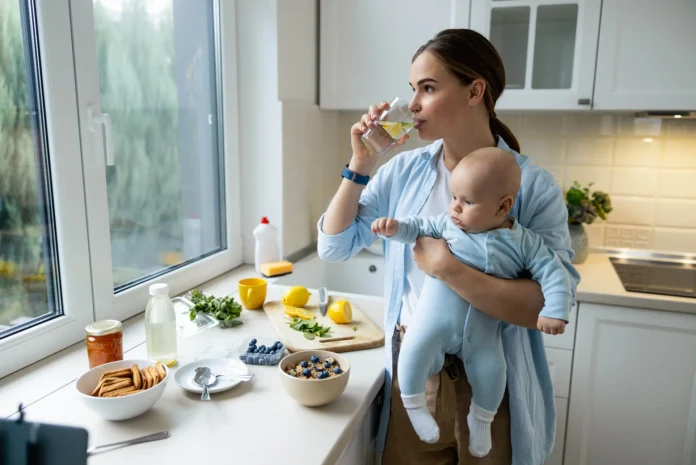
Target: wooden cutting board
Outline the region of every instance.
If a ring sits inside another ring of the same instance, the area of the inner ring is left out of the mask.
[[[319,309],[317,292],[312,289],[309,301],[303,308],[313,313],[318,323],[331,328],[328,336],[311,340],[304,337],[304,333],[292,329],[289,325],[291,318],[285,314],[285,307],[282,301],[282,293],[286,288],[273,289],[269,286],[267,299],[263,308],[282,341],[290,352],[295,352],[305,350],[321,349],[336,352],[345,352],[376,348],[384,345],[384,333],[361,309],[358,300],[339,296],[334,297],[329,290],[329,306],[334,299],[347,299],[351,304],[353,319],[350,324],[338,324],[334,322],[328,316],[322,316]],[[355,325],[356,331],[352,330]]]

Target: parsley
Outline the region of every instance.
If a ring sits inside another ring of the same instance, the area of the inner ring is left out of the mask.
[[[217,298],[211,295],[206,295],[197,290],[193,290],[191,296],[191,301],[195,304],[189,313],[190,320],[194,320],[199,312],[209,314],[218,320],[221,327],[224,328],[232,327],[241,325],[243,322],[237,319],[241,314],[242,306],[231,296]]]
[[[305,338],[312,340],[316,337],[321,337],[325,335],[330,331],[330,327],[323,327],[319,324],[317,322],[315,318],[309,320],[305,320],[298,317],[294,317],[289,324],[291,328],[297,331],[303,332]]]

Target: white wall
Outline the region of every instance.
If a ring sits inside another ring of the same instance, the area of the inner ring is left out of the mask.
[[[268,216],[272,224],[281,227],[283,219],[282,210],[283,181],[282,162],[282,110],[278,95],[277,39],[276,0],[236,1],[237,25],[237,38],[240,147],[242,236],[244,241],[244,261],[253,264],[254,239],[251,231],[259,223],[262,216]]]
[[[316,222],[337,187],[342,164],[338,156],[338,112],[320,110],[317,105],[316,4],[314,0],[238,0],[237,5],[237,25],[239,84],[240,156],[242,186],[242,230],[245,262],[253,264],[254,246],[253,229],[264,215],[280,230],[281,254],[285,256],[309,245],[316,240]]]

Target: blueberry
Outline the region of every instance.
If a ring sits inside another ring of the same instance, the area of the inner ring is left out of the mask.
[[[273,349],[271,348],[267,348],[265,351],[266,354],[271,354],[273,353]]]
[[[254,353],[258,354],[263,353],[264,348],[263,350],[261,347],[255,349]]]
[[[255,338],[254,338],[250,341],[250,345],[255,345],[257,343],[257,339]]]
[[[329,361],[325,361],[323,365],[325,369],[326,368],[331,368],[332,365],[331,364]]]
[[[333,371],[334,371],[335,375],[336,373],[337,375],[342,373],[342,371],[340,367],[338,366],[336,366]]]
[[[247,350],[248,352],[252,352],[252,353],[256,351],[257,347],[254,345],[250,345]]]
[[[306,368],[302,370],[302,375],[306,377],[310,377],[311,375],[311,370],[307,368]]]
[[[316,363],[319,362],[319,357],[315,355],[312,355],[310,359],[312,363]]]
[[[259,345],[259,348],[265,350],[266,348],[266,346],[265,345],[261,345],[260,347]]]
[[[303,368],[307,368],[308,366],[308,362],[305,360],[303,360],[300,364],[301,367]]]
[[[318,379],[324,379],[329,377],[329,373],[325,371],[322,372],[317,375]]]
[[[273,345],[276,347],[280,346],[281,344],[281,342],[279,341],[275,341]]]

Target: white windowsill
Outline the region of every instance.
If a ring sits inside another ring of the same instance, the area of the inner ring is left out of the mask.
[[[0,379],[0,418],[6,418],[16,413],[20,402],[26,407],[34,403],[75,380],[89,369],[84,341],[81,341],[48,357]],[[252,265],[241,265],[218,277],[208,282],[196,287],[217,296],[234,294],[237,290],[237,281],[247,277],[259,277]],[[123,343],[124,355],[145,342],[145,332],[143,323],[145,302],[143,302],[143,311],[123,322]]]

